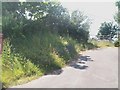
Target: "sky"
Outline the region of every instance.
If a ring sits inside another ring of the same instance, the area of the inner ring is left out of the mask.
[[[117,12],[117,7],[115,5],[116,0],[57,0],[61,2],[62,6],[68,9],[70,13],[75,10],[79,10],[83,12],[84,14],[88,16],[92,23],[89,32],[90,30],[90,36],[95,36],[97,33],[102,22],[103,23],[105,20],[106,22],[113,21],[114,23],[114,17]],[[22,1],[26,1],[24,0],[19,0]],[[28,0],[31,1],[33,0]]]
[[[60,1],[63,6],[64,7],[68,9],[70,13],[71,12],[75,10],[79,10],[81,11],[91,19],[92,23],[90,29],[90,34],[91,36],[95,36],[97,33],[102,22],[103,23],[105,20],[106,22],[113,21],[114,23],[114,17],[116,12],[117,14],[117,7],[115,6],[115,2],[117,1],[111,0],[102,0],[104,1],[100,0],[95,0],[97,1],[93,0],[89,0],[89,3],[88,0],[74,0],[76,1],[70,0],[60,0]]]

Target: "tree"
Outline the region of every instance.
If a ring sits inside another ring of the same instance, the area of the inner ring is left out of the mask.
[[[115,19],[119,24],[120,22],[120,1],[119,1],[115,3],[117,4],[116,5],[118,8],[118,12],[115,18]]]
[[[119,31],[118,25],[115,24],[114,26],[113,22],[104,22],[102,23],[101,24],[101,25],[99,29],[98,35],[97,36],[101,38],[99,39],[104,39],[108,40],[113,38],[115,34],[116,36],[117,34],[118,29]]]
[[[116,6],[118,7],[118,11],[116,19],[117,23],[120,25],[120,2],[119,0],[117,3],[116,1]],[[120,26],[119,25],[118,35],[120,41]]]
[[[85,42],[83,43],[87,42],[89,35],[89,31],[88,31],[90,26],[90,22],[88,17],[83,14],[83,13],[79,11],[75,11],[71,14],[71,18],[67,9],[63,7],[62,7],[61,3],[57,2],[49,2],[43,1],[45,2],[17,2],[13,3],[7,2],[3,3],[3,24],[3,31],[4,37],[15,38],[19,36],[20,37],[28,35],[30,33],[32,34],[41,32],[45,30],[47,30],[53,33],[57,33],[62,36],[68,35],[73,38],[82,43]]]
[[[77,40],[80,42],[84,42],[83,43],[87,42],[89,36],[89,32],[90,24],[91,23],[88,17],[86,16],[81,12],[77,10],[75,11],[73,11],[71,15],[71,20],[73,27],[74,25],[73,29],[74,29],[72,33],[73,33],[74,37],[78,39]]]
[[[117,3],[116,1],[116,5],[118,8],[118,12],[115,18],[115,20],[116,20],[118,24],[120,24],[120,1],[118,1]],[[119,39],[115,41],[114,45],[118,47],[120,46],[120,26],[119,26],[118,35],[117,33],[118,38]]]

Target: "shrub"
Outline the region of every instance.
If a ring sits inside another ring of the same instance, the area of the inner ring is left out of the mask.
[[[2,55],[2,62],[3,70],[2,77],[2,82],[4,86],[4,87],[8,87],[10,85],[17,83],[17,81],[23,77],[30,77],[34,75],[40,76],[57,69],[59,69],[64,66],[77,54],[77,50],[78,48],[74,47],[77,45],[79,48],[79,43],[76,42],[76,41],[69,37],[62,37],[56,34],[54,34],[44,31],[46,32],[41,32],[22,38],[20,37],[12,39],[5,39],[3,45],[4,45]]]
[[[115,40],[114,46],[116,47],[120,47],[120,41],[118,39],[116,42]]]
[[[10,44],[10,40],[6,39],[3,44],[4,45],[2,55],[2,60],[1,58],[2,62],[2,79],[3,87],[8,87],[8,86],[13,84],[14,83],[19,79],[22,77],[25,77],[37,74],[38,75],[42,75],[42,70],[40,70],[37,66],[30,62],[31,61],[23,57],[19,54],[18,53],[14,53],[12,50],[12,45]]]

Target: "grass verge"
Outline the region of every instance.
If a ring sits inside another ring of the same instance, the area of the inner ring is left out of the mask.
[[[3,88],[6,88],[15,85],[21,84],[29,81],[39,77],[54,70],[59,69],[65,66],[74,56],[78,54],[79,51],[83,49],[81,44],[71,38],[67,36],[66,37],[62,37],[56,34],[53,34],[49,32],[44,32],[40,33],[37,33],[33,35],[31,35],[20,37],[15,38],[10,40],[8,38],[4,40],[2,56],[1,62],[2,60],[2,80]]]
[[[48,32],[43,31],[40,33],[41,32],[31,35],[19,37],[9,40],[11,39],[7,38],[4,41],[3,45],[2,60],[1,58],[2,64],[2,79],[3,87],[5,88],[10,87],[16,85],[25,83],[37,78],[50,72],[55,70],[60,69],[68,64],[72,58],[73,58],[82,51],[84,50],[96,48],[99,47],[109,46],[113,45],[107,42],[102,42],[92,41],[84,44],[84,45],[79,43],[75,40],[68,36],[65,36],[63,37],[57,34],[55,34]]]

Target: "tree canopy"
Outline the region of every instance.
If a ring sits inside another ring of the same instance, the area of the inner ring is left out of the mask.
[[[22,35],[22,36],[27,34],[30,33],[34,33],[40,31],[46,30],[50,31],[54,33],[57,33],[62,36],[64,35],[68,35],[80,42],[87,42],[89,35],[89,30],[88,32],[90,25],[89,18],[82,13],[83,12],[77,11],[73,11],[70,18],[70,15],[67,9],[62,6],[60,2],[50,2],[46,1],[44,2],[16,2],[12,3],[8,2],[3,3],[3,31],[4,37],[6,37],[13,38],[17,36],[17,37]]]
[[[120,23],[120,1],[119,1],[117,2],[116,3],[117,8],[118,6],[118,11],[116,19],[117,22]]]
[[[119,28],[118,28],[118,25],[115,24],[113,24],[113,22],[103,22],[103,23],[102,22],[100,28],[99,28],[98,36],[100,36],[101,37],[101,39],[110,39],[114,37],[114,35],[117,35],[117,32],[118,32]],[[101,37],[102,36],[102,37]]]

